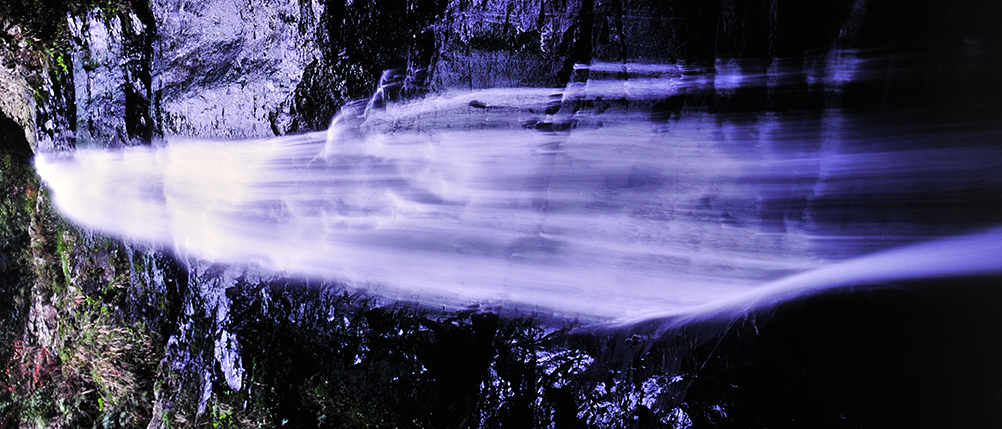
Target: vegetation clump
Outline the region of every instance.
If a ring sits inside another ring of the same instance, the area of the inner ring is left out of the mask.
[[[32,281],[31,259],[28,249],[30,244],[29,227],[38,191],[38,181],[29,163],[30,149],[19,126],[4,115],[0,114],[0,200],[0,345],[0,364],[22,360],[26,353],[30,354],[32,350],[25,350],[21,337],[27,314],[28,286]],[[6,410],[10,408],[10,399],[15,390],[4,381],[0,393],[0,422],[7,424]],[[0,375],[0,381],[20,375],[19,371],[26,368],[16,368],[6,365]]]
[[[158,360],[154,351],[158,342],[142,320],[131,316],[126,300],[143,288],[142,282],[131,280],[133,267],[128,258],[128,249],[121,243],[80,231],[63,220],[56,213],[47,189],[42,187],[31,163],[32,153],[21,126],[0,111],[0,244],[0,390],[0,427],[141,427],[150,421],[154,377]]]

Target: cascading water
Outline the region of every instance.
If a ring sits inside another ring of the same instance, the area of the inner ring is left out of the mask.
[[[63,214],[80,223],[126,239],[169,246],[184,254],[215,261],[256,264],[276,272],[338,280],[382,295],[429,304],[510,303],[586,318],[629,320],[642,317],[732,313],[833,286],[927,276],[999,273],[1002,269],[1002,240],[995,231],[853,259],[866,253],[990,227],[996,219],[985,208],[998,201],[1000,129],[991,121],[972,118],[952,122],[911,116],[907,111],[879,118],[832,109],[797,115],[749,115],[674,112],[656,100],[703,89],[728,92],[789,78],[776,69],[761,77],[722,65],[716,73],[695,73],[673,65],[601,64],[590,65],[591,80],[571,84],[560,94],[548,89],[518,88],[450,92],[363,111],[357,104],[344,109],[327,132],[252,141],[173,140],[164,146],[40,155],[35,162]],[[865,63],[831,59],[824,68],[804,72],[834,95],[845,82],[868,77]],[[627,79],[602,78],[603,74],[631,77]]]

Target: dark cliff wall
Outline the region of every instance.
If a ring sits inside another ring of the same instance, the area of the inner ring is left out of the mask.
[[[407,67],[407,82],[417,89],[566,85],[574,63],[627,62],[682,64],[689,73],[713,75],[719,66],[735,66],[747,77],[744,87],[723,97],[712,87],[680,95],[667,103],[674,109],[721,111],[804,111],[831,107],[864,108],[951,106],[991,103],[999,88],[992,77],[999,68],[999,33],[992,18],[1002,18],[1002,6],[986,1],[911,4],[860,0],[827,0],[809,3],[787,0],[652,1],[611,0],[504,1],[390,1],[361,4],[326,3],[316,31],[321,55],[309,65],[295,93],[294,125],[284,131],[321,129],[344,101],[370,95],[383,68]],[[856,64],[854,81],[825,86],[818,77],[838,73],[850,63]]]
[[[854,108],[990,106],[1000,91],[995,74],[1002,69],[999,32],[994,25],[1002,15],[1002,5],[991,1],[931,2],[828,0],[808,3],[790,0],[651,1],[647,0],[416,0],[263,2],[160,0],[124,2],[113,11],[83,8],[72,13],[64,25],[36,30],[67,33],[63,46],[68,58],[34,86],[42,88],[35,132],[46,147],[74,144],[137,144],[172,135],[218,138],[258,137],[323,129],[345,101],[371,96],[384,70],[394,68],[404,96],[430,90],[508,86],[564,87],[576,62],[633,62],[677,65],[680,76],[710,76],[736,70],[745,78],[740,88],[724,92],[710,85],[678,94],[660,105],[669,111],[799,111],[829,108]],[[851,78],[832,77],[851,69]]]

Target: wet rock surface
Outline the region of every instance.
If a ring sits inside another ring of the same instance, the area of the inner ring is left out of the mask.
[[[80,141],[82,145],[135,144],[172,136],[233,139],[322,130],[346,101],[370,97],[377,89],[381,72],[393,68],[403,70],[405,94],[416,95],[430,90],[522,86],[565,87],[576,65],[600,62],[672,63],[697,80],[735,71],[761,81],[730,90],[709,83],[662,99],[658,107],[668,114],[683,111],[801,112],[832,108],[877,108],[985,104],[984,89],[999,89],[987,70],[998,69],[998,40],[984,16],[998,16],[997,7],[974,1],[895,15],[897,8],[860,1],[831,0],[819,6],[825,12],[786,3],[728,0],[708,4],[579,0],[575,1],[459,2],[440,1],[355,3],[319,2],[245,4],[228,0],[190,2],[167,0],[135,5],[114,15],[94,10],[69,19],[71,60],[49,86],[54,100],[39,107],[50,110],[39,131],[53,141]],[[856,80],[835,88],[817,78],[846,61],[870,61],[871,78]],[[929,18],[939,9],[949,18]],[[942,67],[910,67],[939,62]],[[957,59],[970,66],[954,68]]]

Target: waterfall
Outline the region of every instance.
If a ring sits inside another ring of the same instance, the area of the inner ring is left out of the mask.
[[[758,76],[724,64],[709,72],[672,64],[597,63],[575,67],[590,70],[589,78],[561,89],[513,88],[442,92],[411,101],[347,106],[324,132],[246,141],[170,140],[160,146],[38,155],[36,165],[61,211],[74,222],[129,240],[165,246],[181,254],[211,261],[254,264],[275,272],[336,281],[381,295],[433,305],[489,303],[543,310],[576,317],[623,321],[655,316],[704,316],[745,310],[833,286],[916,277],[994,273],[1002,271],[1002,254],[993,207],[1000,190],[998,130],[990,120],[911,116],[911,112],[867,116],[833,107],[799,114],[676,111],[663,101],[709,89],[726,94],[790,78],[788,70],[773,68]],[[847,81],[867,79],[869,69],[850,52],[840,52],[802,75],[834,95]],[[985,230],[989,232],[915,246],[919,242]]]

